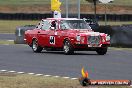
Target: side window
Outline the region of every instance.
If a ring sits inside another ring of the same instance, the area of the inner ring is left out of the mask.
[[[42,23],[42,28],[40,29],[45,30],[49,30],[51,26],[50,21],[48,20],[44,20]]]
[[[58,29],[58,22],[55,20],[54,19],[51,23],[51,27],[55,28],[53,29]]]
[[[36,27],[37,29],[41,29],[42,23],[43,22],[39,22],[37,26]]]
[[[70,28],[68,24],[64,21],[61,21],[60,24],[60,29],[69,29]]]
[[[60,29],[66,29],[66,27],[64,23],[62,21],[60,24]]]

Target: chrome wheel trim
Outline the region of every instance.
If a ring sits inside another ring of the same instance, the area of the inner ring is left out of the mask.
[[[37,49],[37,43],[34,39],[33,44],[33,46],[32,47],[35,52]]]
[[[64,50],[66,53],[69,52],[69,48],[68,44],[65,44],[64,46]]]

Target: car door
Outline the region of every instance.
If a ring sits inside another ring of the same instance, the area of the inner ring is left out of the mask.
[[[48,35],[50,31],[51,23],[50,25],[50,20],[42,20],[41,23],[40,30],[38,32],[38,41],[40,45],[40,46],[44,47],[48,46],[49,38],[48,40]]]
[[[48,33],[49,39],[49,45],[48,43],[49,47],[52,47],[56,48],[60,47],[59,43],[60,45],[60,35],[59,37],[60,32],[59,27],[59,23],[58,22],[60,21],[56,20],[52,20],[51,22],[51,26],[49,34]]]
[[[59,47],[63,47],[63,42],[66,37],[67,37],[68,33],[68,29],[69,29],[68,25],[64,22],[62,21],[64,20],[60,20],[59,23],[59,30],[57,34],[58,34],[58,38],[59,44],[58,45]]]

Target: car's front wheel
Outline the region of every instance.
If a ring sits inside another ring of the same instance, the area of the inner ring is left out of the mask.
[[[68,55],[69,54],[73,54],[74,52],[74,51],[71,44],[67,39],[64,43],[63,48],[64,54]]]
[[[100,55],[105,55],[107,52],[107,47],[105,48],[99,48],[95,51]]]
[[[32,48],[33,52],[39,53],[44,49],[42,47],[38,45],[38,43],[36,39],[35,38],[32,42]]]

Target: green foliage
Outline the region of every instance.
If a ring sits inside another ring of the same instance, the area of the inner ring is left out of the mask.
[[[39,4],[41,5],[42,4],[50,4],[50,0],[0,0],[0,4],[3,5],[34,5],[32,4],[36,5],[40,5]]]
[[[50,4],[50,1],[52,0],[0,0],[0,5],[39,5]],[[130,6],[131,5],[132,7],[132,0],[114,0],[113,4],[116,4],[119,5],[117,4],[122,5],[129,5]],[[82,4],[87,4],[89,1],[89,3],[94,1],[92,0],[80,0]],[[69,3],[77,3],[77,0],[69,0]],[[65,2],[65,0],[59,0],[62,1],[64,4]]]

